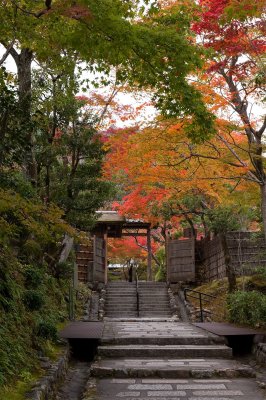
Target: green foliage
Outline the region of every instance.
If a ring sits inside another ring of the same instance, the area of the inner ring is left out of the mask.
[[[29,198],[34,198],[36,195],[36,191],[33,187],[31,183],[27,180],[25,178],[21,172],[8,169],[0,169],[0,187],[3,189],[10,190],[14,191],[19,194],[24,198],[31,199]]]
[[[21,127],[20,120],[21,111],[18,103],[17,90],[13,85],[6,83],[8,76],[5,70],[0,68],[0,131],[1,135],[0,148],[0,167],[5,166],[10,166],[14,163],[21,164],[25,155],[28,145],[25,141],[24,133]]]
[[[65,261],[67,262],[61,262],[56,264],[55,269],[55,275],[57,279],[71,279],[73,276],[73,262]]]
[[[234,207],[228,206],[219,206],[209,211],[208,216],[208,223],[210,230],[216,234],[222,233],[223,234],[230,231],[234,231],[239,229],[240,227],[239,214],[239,210]]]
[[[113,196],[114,186],[102,178],[102,165],[105,154],[99,135],[94,127],[96,123],[96,117],[91,114],[84,105],[84,101],[74,97],[76,79],[72,78],[70,83],[66,75],[54,82],[49,74],[41,75],[42,71],[36,77],[34,85],[34,93],[36,97],[43,97],[41,104],[39,102],[33,107],[37,107],[35,119],[36,123],[35,129],[38,142],[36,149],[36,159],[38,167],[38,191],[41,197],[47,202],[53,202],[64,210],[66,220],[77,227],[84,229],[90,228],[95,221],[94,212]],[[45,80],[45,88],[40,88],[45,91],[40,93],[39,82],[41,78]],[[71,90],[68,85],[72,85]]]
[[[159,263],[160,264],[155,276],[155,281],[164,282],[166,281],[166,262],[165,247],[161,247],[156,251],[155,255]]]
[[[39,291],[32,289],[26,291],[25,292],[23,296],[23,302],[27,310],[32,311],[40,310],[44,304],[45,301],[43,295]]]
[[[24,197],[13,191],[0,189],[0,324],[0,386],[12,381],[26,365],[30,370],[36,364],[38,353],[45,351],[45,338],[55,339],[56,324],[67,318],[67,297],[69,282],[62,272],[59,278],[55,277],[55,269],[60,251],[60,241],[66,232],[75,237],[75,230],[68,225],[62,218],[62,213],[55,205],[45,206],[37,199]],[[41,248],[42,252],[35,250]],[[43,318],[47,315],[47,320]]]
[[[257,291],[238,291],[233,293],[228,296],[228,301],[229,317],[231,322],[247,325],[261,327],[266,327],[266,295]]]
[[[37,268],[31,265],[26,265],[23,270],[23,274],[25,279],[25,287],[29,289],[31,288],[32,289],[37,287],[41,285],[43,281],[43,276],[42,271],[41,271]]]
[[[57,329],[54,323],[50,320],[42,320],[37,323],[35,330],[36,335],[43,339],[52,340],[56,340],[57,338]]]

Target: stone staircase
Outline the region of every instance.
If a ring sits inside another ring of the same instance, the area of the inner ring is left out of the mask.
[[[237,361],[232,358],[232,349],[227,346],[224,338],[208,332],[190,323],[177,321],[170,318],[169,303],[166,285],[140,282],[138,291],[139,299],[139,317],[137,310],[137,300],[136,285],[132,283],[120,282],[108,284],[107,291],[106,317],[104,321],[103,336],[100,343],[97,356],[90,368],[91,375],[88,394],[84,399],[114,400],[120,398],[127,400],[139,399],[140,400],[249,400],[253,398],[257,400],[264,400],[263,394],[259,391],[251,377],[256,377],[252,368]]]
[[[125,281],[120,281],[116,282],[111,282],[107,285],[106,290],[105,316],[105,317],[110,318],[135,318],[138,316],[137,307],[137,294],[136,283],[132,283]]]
[[[206,332],[188,323],[168,321],[159,321],[156,317],[156,321],[141,319],[133,321],[109,321],[105,323],[104,335],[98,348],[98,356],[91,368],[92,376],[103,378],[153,378],[176,379],[193,378],[198,379],[243,377],[254,376],[253,369],[232,360],[232,350],[227,347],[223,338]]]
[[[138,284],[138,290],[135,282],[131,283],[126,281],[120,281],[116,282],[111,282],[107,285],[106,290],[105,317],[110,318],[165,318],[171,317],[171,313],[169,299],[168,291],[166,283],[154,282],[148,282],[140,281]]]
[[[141,280],[138,284],[139,304],[139,318],[146,317],[150,318],[155,317],[166,318],[171,316],[168,291],[166,283],[162,282],[143,282]]]
[[[138,289],[138,302],[136,284],[127,282],[114,282],[108,284],[106,292],[106,301],[103,338],[98,349],[98,355],[91,368],[91,375],[98,378],[126,379],[131,378],[138,379],[142,378],[157,379],[195,379],[234,378],[254,376],[253,369],[232,359],[232,350],[227,346],[224,338],[210,333],[189,323],[174,321],[171,316],[167,287],[165,283],[139,282]],[[139,302],[139,310],[136,308]]]

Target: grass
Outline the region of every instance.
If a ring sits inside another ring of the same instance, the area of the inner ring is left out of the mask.
[[[33,383],[40,378],[43,374],[43,370],[39,369],[32,373],[26,371],[21,373],[21,378],[11,385],[0,388],[0,399],[3,400],[25,400],[26,393],[29,391]]]
[[[11,383],[0,388],[0,400],[25,400],[26,396],[26,393],[30,390],[31,386],[45,374],[45,370],[41,369],[39,366],[35,366],[35,370],[31,371],[25,370],[21,372],[19,377]],[[44,346],[44,350],[45,356],[49,358],[51,362],[55,362],[59,357],[64,347],[60,344],[56,344],[49,340],[47,340]],[[62,329],[65,324],[66,323],[62,323],[58,329]]]

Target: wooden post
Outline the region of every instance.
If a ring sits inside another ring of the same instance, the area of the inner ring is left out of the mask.
[[[171,283],[168,281],[170,281],[169,276],[170,278],[169,264],[170,266],[169,257],[169,235],[167,230],[165,238],[165,255],[166,271],[166,279],[167,283]]]
[[[103,243],[104,249],[103,248],[104,256],[104,282],[106,286],[108,279],[108,271],[107,264],[108,266],[107,259],[107,243],[108,237],[107,233],[104,233],[104,245]]]
[[[149,227],[147,230],[147,246],[148,252],[147,269],[147,281],[152,281],[152,256],[151,239],[151,232]]]

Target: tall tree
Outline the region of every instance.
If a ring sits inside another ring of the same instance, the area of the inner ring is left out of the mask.
[[[167,114],[191,114],[193,117],[188,129],[193,129],[195,137],[199,139],[213,129],[212,117],[207,111],[198,92],[187,80],[187,76],[193,69],[201,64],[201,57],[197,47],[189,39],[189,19],[176,8],[170,12],[154,7],[150,8],[147,13],[142,14],[137,1],[106,0],[99,2],[93,0],[73,1],[37,1],[27,0],[22,3],[6,0],[1,8],[0,16],[3,23],[0,28],[1,42],[5,49],[1,57],[2,64],[9,54],[13,57],[17,66],[20,103],[23,110],[24,119],[30,120],[31,104],[31,65],[33,57],[40,61],[48,60],[55,65],[63,60],[61,56],[66,50],[76,52],[77,58],[86,62],[89,71],[109,73],[110,69],[116,67],[117,82],[129,81],[131,85],[152,88],[157,104]],[[29,168],[29,177],[36,181],[36,168]],[[34,142],[30,128],[24,138]],[[35,165],[34,155],[32,151],[30,164]],[[67,56],[63,61],[68,62]]]
[[[162,122],[143,130],[120,130],[114,135],[109,137],[107,144],[110,148],[105,167],[107,176],[112,177],[124,190],[122,201],[115,204],[122,213],[130,217],[147,218],[154,224],[160,223],[162,236],[165,236],[165,230],[171,226],[177,228],[181,220],[185,220],[194,230],[194,224],[201,225],[207,235],[207,227],[203,219],[209,210],[221,203],[232,204],[236,202],[241,203],[241,197],[250,196],[250,200],[256,206],[256,189],[253,182],[249,182],[246,178],[249,171],[248,144],[244,136],[234,131],[232,126],[223,120],[217,120],[217,134],[213,139],[197,145],[187,138],[183,125],[183,121]]]
[[[259,1],[249,5],[245,0],[238,2],[231,0],[220,1],[214,0],[209,1],[201,0],[195,21],[192,28],[197,33],[203,47],[209,49],[209,55],[205,69],[208,85],[213,86],[223,97],[226,103],[222,109],[233,110],[233,118],[238,121],[239,127],[246,135],[248,146],[247,153],[250,159],[250,165],[247,178],[251,179],[259,185],[261,193],[262,213],[265,237],[266,237],[266,181],[263,137],[266,127],[266,118],[263,114],[261,106],[265,95],[265,67],[263,61],[266,47],[265,36],[265,22],[263,18],[263,4]]]

